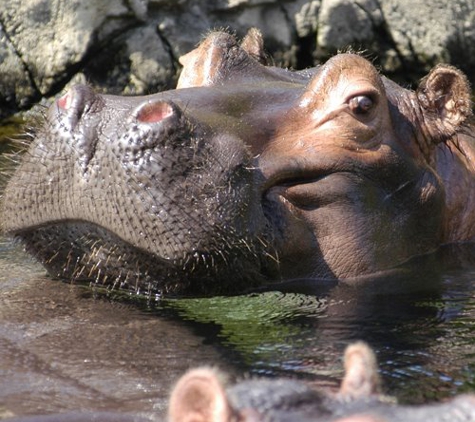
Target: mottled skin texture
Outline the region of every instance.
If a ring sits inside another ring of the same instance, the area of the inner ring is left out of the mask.
[[[382,394],[376,359],[371,349],[365,343],[359,342],[349,346],[345,352],[345,373],[340,390],[336,393],[315,390],[302,382],[286,379],[252,379],[230,384],[226,380],[225,376],[214,369],[202,368],[191,370],[180,379],[172,392],[169,408],[169,422],[175,422],[310,422],[419,422],[432,421],[475,422],[475,397],[471,395],[460,396],[445,403],[416,406],[405,406],[397,405],[394,399]]]
[[[84,279],[141,291],[183,294],[211,294],[234,293],[268,283],[297,278],[348,280],[394,268],[414,256],[431,252],[443,243],[473,241],[475,235],[474,144],[469,87],[463,74],[450,66],[438,66],[411,92],[380,76],[371,63],[356,54],[339,54],[320,67],[298,73],[265,65],[261,35],[252,29],[240,46],[232,35],[220,32],[210,34],[197,49],[182,57],[183,70],[177,89],[146,97],[117,97],[97,94],[88,86],[75,86],[52,106],[5,192],[2,206],[4,231],[24,242],[26,249],[39,258],[53,275],[69,279]]]

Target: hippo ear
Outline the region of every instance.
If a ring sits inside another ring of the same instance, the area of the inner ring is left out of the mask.
[[[186,374],[179,380],[172,393],[169,406],[169,422],[226,422],[231,421],[233,413],[227,399],[220,373],[210,368],[199,368],[192,370]]]
[[[347,347],[344,357],[345,375],[340,388],[340,393],[346,397],[355,398],[362,398],[381,393],[381,384],[378,369],[377,361],[373,351],[365,342],[357,342]]]
[[[264,65],[268,65],[268,57],[265,52],[264,47],[264,42],[262,34],[257,28],[250,28],[241,43],[241,48],[245,51],[252,57],[260,63]]]
[[[471,93],[469,82],[464,74],[456,68],[446,65],[438,65],[422,80],[416,93],[424,115],[425,125],[429,133],[430,138],[437,143],[445,141],[455,134],[459,128],[471,114],[471,103],[470,99]]]
[[[179,62],[184,66],[177,83],[177,89],[184,88],[213,85],[220,76],[226,66],[227,52],[234,48],[237,44],[235,38],[230,34],[223,32],[211,32],[197,48],[179,58]]]
[[[210,86],[239,78],[248,76],[253,72],[260,72],[263,67],[262,64],[266,61],[261,33],[256,29],[251,29],[240,45],[234,36],[226,32],[217,31],[210,33],[196,49],[180,57],[179,61],[184,66],[177,83],[177,89],[184,88]]]

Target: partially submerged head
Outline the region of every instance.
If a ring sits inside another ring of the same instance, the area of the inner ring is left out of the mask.
[[[377,402],[385,399],[381,394],[377,363],[373,351],[364,342],[358,342],[349,346],[345,352],[345,372],[340,391],[336,394],[313,389],[304,383],[289,379],[246,379],[233,384],[228,382],[224,374],[215,369],[209,368],[192,369],[179,380],[172,391],[169,406],[169,422],[226,422],[237,421],[248,422],[267,421],[271,422],[288,421],[326,421],[339,419],[334,417],[353,413],[352,403],[363,402],[368,409]],[[369,422],[374,419],[365,419]]]
[[[182,59],[184,69],[177,89],[145,97],[116,97],[97,94],[88,86],[76,86],[55,102],[6,190],[3,202],[4,231],[22,240],[30,252],[37,256],[54,275],[72,279],[89,279],[139,290],[196,294],[235,293],[260,284],[295,278],[347,279],[392,268],[411,257],[436,249],[442,242],[472,239],[475,231],[472,218],[457,219],[458,202],[446,198],[455,174],[464,174],[471,189],[473,169],[463,155],[459,134],[466,130],[470,109],[470,90],[463,74],[449,66],[437,66],[413,93],[382,77],[370,62],[355,54],[339,54],[318,68],[297,72],[266,66],[260,34],[253,30],[240,45],[231,34],[212,32],[200,46]],[[455,158],[444,163],[449,170],[443,175],[437,158],[444,149]],[[461,223],[447,225],[448,218]]]
[[[345,372],[340,390],[336,393],[309,387],[305,382],[289,379],[249,379],[230,384],[220,372],[214,369],[206,368],[193,369],[183,376],[175,386],[172,392],[169,405],[169,422],[175,422],[359,422],[393,422],[408,421],[415,422],[436,421],[473,421],[475,413],[475,395],[462,395],[442,403],[433,403],[409,406],[398,405],[396,399],[382,394],[375,354],[364,342],[357,342],[347,347],[344,358]]]

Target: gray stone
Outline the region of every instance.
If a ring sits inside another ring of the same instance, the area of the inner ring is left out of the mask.
[[[263,32],[268,52],[274,57],[276,65],[298,68],[314,65],[341,50],[352,49],[366,52],[391,76],[411,82],[425,74],[437,62],[448,62],[462,68],[475,83],[475,0],[435,0],[429,3],[422,0],[215,0],[98,0],[92,2],[80,0],[5,0],[0,9],[0,117],[30,106],[42,98],[57,95],[77,72],[82,72],[90,83],[102,91],[118,94],[145,94],[173,87],[180,69],[178,58],[195,47],[206,33],[215,28],[228,28],[240,37],[253,25]]]
[[[47,94],[56,82],[70,72],[70,67],[80,62],[91,50],[101,37],[106,37],[107,33],[117,28],[123,27],[123,23],[113,22],[112,18],[124,17],[128,11],[122,4],[121,0],[98,0],[92,3],[79,0],[50,0],[31,0],[27,1],[15,0],[8,0],[0,10],[0,18],[3,23],[5,31],[32,75],[35,84],[41,94]]]
[[[27,69],[20,56],[4,32],[0,32],[0,67],[2,70],[0,80],[0,117],[4,114],[8,114],[9,111],[14,111],[18,107],[26,107],[38,97],[35,89]]]
[[[380,4],[395,44],[401,56],[406,58],[408,62],[422,65],[426,70],[439,62],[450,62],[464,68],[472,79],[475,68],[475,36],[474,32],[475,22],[475,0],[455,1],[436,0],[429,2],[422,0],[385,0]]]
[[[409,80],[422,76],[436,63],[445,62],[454,64],[462,68],[474,82],[475,59],[474,52],[475,0],[461,0],[448,2],[444,0],[435,0],[431,2],[418,0],[323,0],[320,8],[317,43],[320,56],[326,56],[350,45],[368,50],[380,63],[385,72],[405,73]]]
[[[132,33],[130,37],[126,42],[130,64],[129,83],[124,87],[123,94],[141,94],[156,91],[161,88],[166,87],[165,82],[173,79],[174,75],[173,63],[156,29],[149,26],[140,29]]]
[[[367,44],[373,40],[375,34],[374,27],[381,23],[382,19],[377,9],[377,4],[375,0],[361,0],[357,2],[350,0],[324,0],[319,14],[317,43],[321,48],[331,52],[354,44],[361,45]]]
[[[295,21],[296,31],[299,37],[303,38],[316,33],[317,29],[318,17],[318,13],[321,6],[321,0],[305,1],[300,9],[294,13],[294,17]]]

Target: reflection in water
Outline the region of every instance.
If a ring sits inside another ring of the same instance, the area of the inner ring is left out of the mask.
[[[342,374],[341,361],[342,351],[349,342],[360,339],[367,341],[377,352],[388,392],[397,396],[404,402],[419,403],[442,398],[457,393],[475,390],[474,376],[475,356],[475,268],[469,258],[474,254],[471,248],[447,248],[439,253],[411,263],[398,273],[386,274],[351,285],[342,283],[315,297],[315,280],[299,284],[300,293],[271,291],[247,296],[169,301],[167,305],[177,310],[180,316],[191,321],[197,333],[206,337],[209,342],[224,348],[227,361],[252,373],[269,376],[292,375],[310,380],[319,385],[337,387]]]
[[[160,318],[146,314],[126,304],[90,298],[91,289],[67,284],[45,278],[43,269],[11,245],[3,244],[0,249],[0,420],[3,415],[35,415],[77,410],[112,411],[137,414],[164,416],[171,384],[190,367],[199,364],[212,364],[220,359],[213,347],[204,345],[201,338],[193,335],[178,322],[172,321],[164,315]]]
[[[376,350],[388,392],[399,397],[401,401],[415,403],[440,399],[456,393],[475,391],[475,267],[471,261],[472,250],[452,248],[410,264],[400,271],[355,283],[320,287],[314,280],[241,296],[198,299],[167,299],[154,304],[128,296],[119,300],[109,293],[100,299],[100,289],[67,284],[45,278],[43,269],[8,243],[0,247],[0,409],[13,414],[37,414],[76,409],[130,412],[145,415],[163,415],[170,386],[188,367],[212,363],[238,374],[245,372],[273,377],[282,375],[298,377],[320,386],[336,388],[342,376],[341,358],[343,350],[348,343],[357,339],[364,339]]]

